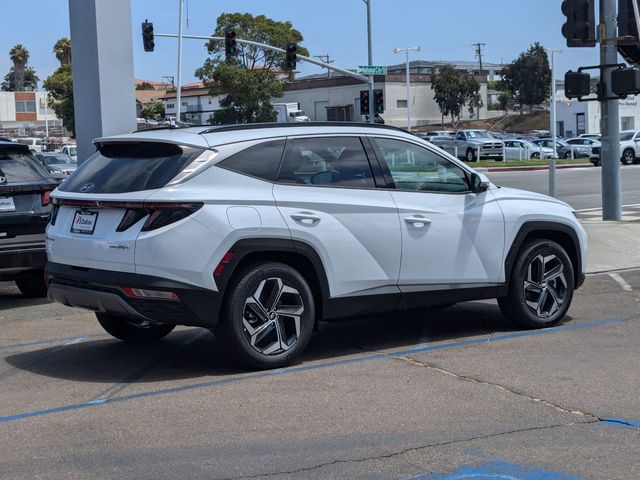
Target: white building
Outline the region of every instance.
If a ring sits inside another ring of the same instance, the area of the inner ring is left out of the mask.
[[[207,124],[209,119],[213,112],[221,108],[219,103],[223,96],[211,96],[209,93],[209,87],[204,86],[202,82],[189,83],[182,86],[181,99],[181,119],[187,122],[197,124]],[[176,90],[168,92],[159,99],[165,103],[165,117],[175,117],[177,112],[176,104],[177,100]]]
[[[58,128],[62,126],[62,122],[55,116],[55,112],[50,108],[46,108],[46,93],[43,91],[24,91],[22,92],[0,92],[0,131],[9,133],[14,130],[19,132],[37,129],[44,129],[45,124],[45,120],[48,120],[50,128]]]
[[[556,102],[557,120],[557,128],[558,134],[567,138],[585,133],[595,134],[600,133],[601,110],[599,102],[579,102],[576,100],[563,99]],[[626,99],[619,100],[620,126],[620,130],[629,130],[640,129],[640,96],[631,96]]]

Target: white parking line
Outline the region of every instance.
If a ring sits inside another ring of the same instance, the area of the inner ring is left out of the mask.
[[[634,290],[632,288],[619,274],[615,273],[609,273],[609,276],[619,284],[622,289],[622,290],[630,292]]]

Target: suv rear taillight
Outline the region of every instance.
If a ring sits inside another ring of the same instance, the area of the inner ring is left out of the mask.
[[[203,203],[146,203],[138,207],[133,208],[129,205],[122,220],[115,231],[123,232],[144,218],[147,217],[141,231],[151,231],[171,224],[183,219],[191,215],[203,207]]]
[[[44,206],[48,206],[50,203],[50,191],[43,191],[41,195],[41,205]]]

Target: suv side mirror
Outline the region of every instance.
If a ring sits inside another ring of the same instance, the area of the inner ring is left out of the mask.
[[[485,180],[478,174],[474,172],[469,177],[470,188],[473,193],[480,193],[484,192],[488,190],[489,184],[485,177]]]

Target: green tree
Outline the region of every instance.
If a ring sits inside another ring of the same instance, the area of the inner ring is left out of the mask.
[[[549,97],[550,92],[551,72],[547,52],[537,41],[527,51],[520,54],[520,56],[503,70],[503,78],[502,82],[505,90],[511,94],[516,101],[521,105],[521,114],[525,105],[532,111],[534,106],[545,102]]]
[[[32,67],[26,67],[23,76],[23,83],[20,89],[14,83],[15,76],[14,67],[11,67],[10,71],[6,75],[0,87],[1,91],[13,91],[36,90],[38,85],[39,79],[35,71]]]
[[[153,120],[159,120],[165,117],[165,107],[163,102],[158,101],[153,103],[148,104],[143,107],[140,114],[141,118]]]
[[[24,89],[25,72],[28,62],[29,56],[30,56],[28,51],[22,44],[17,44],[10,50],[9,55],[10,59],[13,63],[13,84],[16,88],[16,91],[23,91]]]
[[[435,100],[439,107],[442,117],[450,116],[452,125],[456,125],[460,118],[463,109],[466,105],[471,116],[473,116],[483,105],[482,99],[480,93],[480,86],[473,76],[455,69],[452,65],[444,65],[438,69],[438,71],[432,75],[432,88],[435,93]]]
[[[44,82],[44,87],[48,92],[50,100],[50,105],[57,117],[61,119],[65,127],[75,135],[75,125],[73,95],[73,85],[71,65],[67,64],[60,67],[50,76]]]
[[[70,65],[72,60],[71,51],[71,43],[70,39],[66,37],[61,37],[55,44],[53,48],[54,53],[61,66],[66,65]]]
[[[147,82],[143,82],[139,84],[138,84],[135,89],[140,91],[145,90],[155,90],[154,86],[151,83]]]
[[[273,121],[277,118],[271,103],[271,98],[283,96],[283,84],[278,75],[285,58],[285,54],[258,47],[245,45],[238,43],[238,56],[226,63],[224,41],[209,41],[206,45],[210,57],[205,60],[204,65],[196,70],[195,75],[210,86],[210,95],[226,95],[220,103],[222,108],[214,113],[209,121],[216,124],[227,123],[241,123]],[[298,54],[308,55],[308,51],[299,45],[303,40],[302,34],[292,26],[291,22],[279,22],[268,18],[263,15],[255,16],[248,13],[223,13],[218,18],[213,36],[224,37],[226,31],[233,30],[239,39],[249,40],[284,49],[288,43],[298,44]]]

